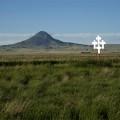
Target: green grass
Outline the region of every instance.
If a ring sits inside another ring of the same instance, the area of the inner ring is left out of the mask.
[[[83,59],[77,58],[63,59],[55,59],[56,57],[50,60],[44,59],[35,59],[27,60],[27,58],[23,59],[15,59],[10,60],[5,58],[0,60],[0,119],[3,120],[119,120],[120,118],[120,63],[120,59],[115,57],[111,59],[109,58],[103,57],[99,60],[95,58],[87,57]],[[6,60],[4,63],[4,59]]]

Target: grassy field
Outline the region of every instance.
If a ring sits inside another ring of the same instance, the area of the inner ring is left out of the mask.
[[[120,118],[120,54],[110,55],[112,54],[104,55],[100,56],[100,59],[98,56],[91,54],[90,55],[84,54],[85,55],[77,54],[39,54],[41,55],[35,54],[37,55],[1,55],[0,58],[0,120],[119,120]]]

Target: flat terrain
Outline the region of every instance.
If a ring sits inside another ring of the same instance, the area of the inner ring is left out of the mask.
[[[0,120],[119,120],[120,118],[120,53],[112,54],[104,54],[100,56],[100,57],[94,54],[54,54],[50,53],[44,54],[29,54],[23,55],[25,54],[15,55],[0,55]]]

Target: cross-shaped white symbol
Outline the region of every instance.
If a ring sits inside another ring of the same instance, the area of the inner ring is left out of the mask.
[[[107,43],[102,40],[103,41],[99,43],[102,45],[102,49],[104,49],[104,45]]]
[[[100,50],[103,49],[104,49],[104,44],[106,44],[103,39],[102,41],[101,38],[99,35],[95,38],[97,39],[93,41],[92,44],[94,45],[94,49],[98,49],[98,54],[100,54]],[[101,45],[102,45],[102,46],[101,47]]]
[[[96,49],[97,42],[95,40],[91,43],[94,45],[94,49]]]

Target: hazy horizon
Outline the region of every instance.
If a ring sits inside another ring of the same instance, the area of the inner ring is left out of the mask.
[[[71,42],[80,44],[84,44],[89,45],[91,44],[94,39],[95,41],[96,36],[99,35],[103,38],[102,39],[106,41],[106,44],[120,44],[120,40],[118,38],[120,37],[120,33],[99,33],[101,34],[93,33],[85,33],[69,34],[64,34],[56,33],[58,34],[52,33],[47,33],[50,34],[53,38],[66,42]],[[1,39],[0,46],[3,45],[7,45],[12,44],[23,41],[33,36],[34,35],[36,34],[34,33],[32,34],[0,34],[0,38],[4,38],[3,39],[2,41]],[[113,38],[116,42],[112,42]],[[10,39],[11,37],[11,41]]]

